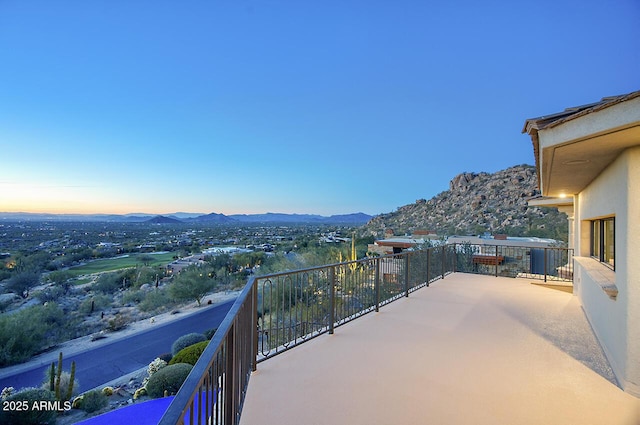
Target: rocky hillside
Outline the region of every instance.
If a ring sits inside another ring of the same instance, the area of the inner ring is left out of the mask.
[[[547,237],[567,241],[567,214],[560,213],[554,208],[529,207],[526,203],[528,199],[539,194],[535,167],[528,165],[519,165],[492,174],[483,172],[479,173],[465,172],[450,180],[449,189],[428,200],[421,199],[412,204],[400,207],[394,212],[377,216],[368,222],[364,229],[365,234],[383,238],[385,230],[392,229],[396,235],[409,234],[416,230],[429,230],[440,235],[477,235],[485,232],[496,233],[504,233],[510,236],[530,236]]]

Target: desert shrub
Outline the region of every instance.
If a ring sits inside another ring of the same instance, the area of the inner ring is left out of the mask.
[[[148,394],[153,398],[164,397],[165,390],[168,394],[175,394],[179,389],[185,380],[192,368],[191,365],[183,363],[177,363],[160,369],[150,377],[146,387]]]
[[[172,345],[171,353],[174,357],[178,352],[187,347],[192,345],[206,340],[205,336],[200,333],[189,333],[178,338]]]
[[[100,390],[95,389],[84,394],[82,399],[79,405],[80,409],[88,413],[91,413],[99,410],[107,406],[108,402],[107,395]]]
[[[15,388],[11,386],[9,387],[4,387],[1,393],[0,394],[0,399],[3,400],[4,400],[11,395],[15,393]]]
[[[58,342],[68,336],[69,328],[73,326],[73,322],[65,319],[65,315],[61,308],[55,303],[50,303],[45,306],[35,306],[23,309],[13,314],[0,316],[0,367],[22,362],[42,350]]]
[[[41,326],[32,327],[33,333],[29,332],[25,332],[17,318],[18,314],[7,316],[0,317],[0,367],[18,363],[27,359],[41,348],[41,343],[40,338],[44,335],[45,327]]]
[[[123,293],[122,298],[122,304],[124,305],[132,303],[133,304],[138,304],[145,299],[145,291],[129,289]]]
[[[107,329],[113,332],[118,331],[125,328],[129,324],[129,319],[128,315],[124,314],[117,313],[114,317],[108,320]]]
[[[143,284],[147,284],[154,285],[158,274],[158,271],[152,267],[142,267],[138,266],[135,270],[136,272],[132,279],[132,286],[135,288],[140,288]],[[150,255],[151,261],[154,261],[154,256]]]
[[[32,320],[39,320],[54,327],[63,326],[68,321],[68,317],[61,307],[57,303],[51,302],[46,305],[38,306],[34,306],[33,315],[27,316]]]
[[[168,305],[174,304],[173,302],[168,296],[165,290],[160,289],[147,292],[143,299],[138,306],[141,311],[148,312],[154,311],[162,308]]]
[[[0,282],[4,281],[5,280],[10,279],[13,275],[14,274],[7,270],[2,270],[1,267],[0,267]],[[2,265],[2,263],[0,263],[0,266],[3,266]]]
[[[21,402],[27,402],[27,410],[7,409],[0,409],[0,423],[5,424],[14,424],[27,425],[32,424],[36,425],[43,424],[51,424],[55,423],[57,415],[57,411],[53,410],[36,410],[31,408],[35,402],[39,402],[43,401],[50,402],[55,402],[55,395],[50,391],[46,389],[36,388],[25,388],[18,392],[7,397],[2,403]]]
[[[136,400],[142,397],[147,395],[147,391],[145,387],[141,387],[143,388],[139,388],[134,392],[133,396],[133,400]]]
[[[160,355],[159,354],[158,358],[165,361],[165,362],[169,363],[173,356],[171,353],[164,353]]]
[[[148,365],[147,370],[148,376],[150,377],[161,369],[167,366],[167,362],[159,358],[156,358]]]
[[[84,300],[79,305],[78,309],[82,314],[87,315],[92,314],[90,313],[100,311],[111,307],[112,303],[112,297],[102,294],[97,294],[92,297]],[[93,305],[93,312],[92,310],[92,303]]]
[[[215,334],[217,330],[217,328],[213,328],[208,330],[203,333],[205,336],[207,340],[211,340]]]
[[[27,298],[30,289],[38,284],[41,274],[40,272],[34,271],[26,271],[15,274],[11,277],[5,285],[5,289],[18,295],[24,298]]]
[[[103,273],[98,279],[91,287],[93,290],[101,292],[107,294],[116,292],[119,289],[126,285],[126,280],[121,277],[119,273]]]
[[[181,350],[173,357],[169,363],[169,365],[180,363],[185,363],[195,365],[195,364],[207,346],[209,342],[208,340],[191,345]]]
[[[14,302],[10,299],[3,299],[5,300],[0,300],[0,313],[2,313]]]
[[[64,295],[65,291],[62,287],[51,287],[38,292],[34,295],[43,303],[58,301],[57,300]]]
[[[174,276],[173,280],[168,289],[169,295],[171,298],[179,302],[192,300],[197,302],[200,306],[203,297],[214,289],[217,283],[213,278],[209,277],[207,272],[199,267],[191,266],[182,270],[179,275]]]
[[[73,273],[68,270],[62,271],[54,271],[48,274],[47,278],[57,286],[55,287],[62,287],[65,291],[69,289],[71,285],[71,280],[74,276]]]
[[[84,397],[85,396],[81,395],[76,397],[72,400],[72,409],[80,409],[81,404]]]

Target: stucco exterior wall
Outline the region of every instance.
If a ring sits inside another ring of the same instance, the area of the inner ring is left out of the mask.
[[[640,397],[640,263],[637,257],[640,253],[640,146],[625,151],[587,187],[576,196],[575,239],[577,257],[575,267],[576,293],[582,302],[586,314],[600,342],[623,389]],[[605,266],[590,258],[590,220],[615,215],[615,257],[616,269],[614,273]],[[610,298],[603,288],[611,279],[619,291],[615,300]]]
[[[625,158],[628,162],[628,170],[629,176],[627,180],[629,198],[628,203],[628,219],[625,237],[626,243],[626,271],[628,302],[628,316],[629,330],[628,353],[629,362],[627,375],[629,379],[628,386],[635,395],[640,396],[640,256],[640,146],[628,151]]]

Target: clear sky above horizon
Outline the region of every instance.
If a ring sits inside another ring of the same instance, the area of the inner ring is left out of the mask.
[[[71,213],[169,213],[179,211],[227,214],[277,212],[331,215],[358,212],[381,214],[447,190],[449,181],[460,172],[491,172],[534,161],[530,138],[520,133],[526,119],[640,89],[640,1],[453,1],[449,2],[352,0],[70,1],[0,0],[0,211]]]

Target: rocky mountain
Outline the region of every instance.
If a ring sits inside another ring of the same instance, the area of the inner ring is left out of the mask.
[[[229,217],[240,222],[249,223],[291,223],[316,222],[322,219],[322,216],[311,214],[292,214],[267,212],[263,214],[238,214],[230,215]]]
[[[382,237],[387,229],[392,229],[396,235],[409,234],[416,230],[428,230],[440,235],[475,235],[487,232],[506,234],[510,236],[531,236],[546,237],[567,241],[567,216],[554,208],[528,207],[527,200],[539,194],[535,167],[528,165],[519,165],[492,174],[484,172],[477,173],[465,172],[458,175],[451,180],[448,189],[429,200],[419,199],[413,204],[400,207],[394,212],[377,216],[366,224],[364,234]]]
[[[223,224],[233,223],[236,221],[230,217],[220,213],[212,213],[191,218],[186,219],[185,222],[191,222],[206,223],[213,224],[211,223]]]
[[[328,223],[353,224],[362,224],[367,222],[373,217],[361,212],[357,213],[338,215],[333,215],[329,217],[323,217],[323,222]]]
[[[310,214],[293,214],[277,213],[255,214],[242,214],[230,215],[229,217],[244,223],[306,223],[339,224],[348,224],[359,225],[367,223],[372,217],[372,216],[360,212],[356,213],[339,215],[325,216]]]
[[[171,224],[180,223],[181,221],[175,218],[159,215],[144,221],[145,223],[162,224]]]

